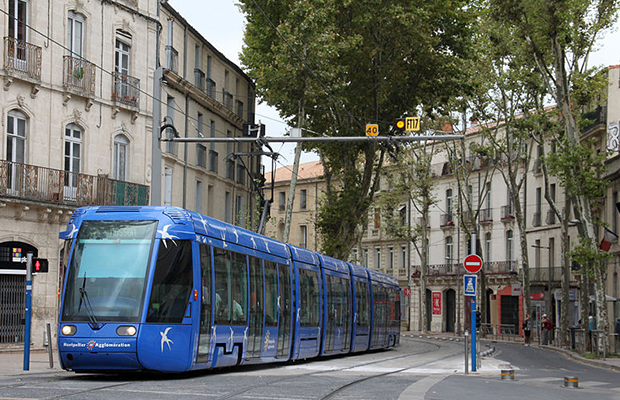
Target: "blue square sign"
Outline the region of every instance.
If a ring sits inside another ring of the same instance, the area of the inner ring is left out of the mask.
[[[464,275],[464,295],[467,296],[475,296],[476,294],[477,275]]]

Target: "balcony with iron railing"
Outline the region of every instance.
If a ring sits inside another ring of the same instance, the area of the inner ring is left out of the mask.
[[[99,205],[147,205],[149,201],[149,190],[148,186],[97,176],[43,167],[0,160],[0,197],[10,198],[61,205],[76,206]]]
[[[562,267],[530,267],[529,269],[530,283],[543,284],[550,282],[553,283],[557,283],[561,281],[562,277]],[[570,278],[571,282],[576,280],[571,274]]]
[[[206,88],[205,73],[200,69],[195,67],[194,72],[194,83],[197,88],[202,92],[206,92]]]
[[[506,222],[514,220],[514,213],[512,204],[508,204],[508,205],[501,206],[501,210],[500,208],[501,214],[501,221]]]
[[[35,45],[12,37],[4,37],[4,68],[7,74],[18,78],[40,82],[41,78],[42,52],[41,47]]]
[[[87,97],[93,97],[95,93],[95,65],[79,57],[68,56],[64,56],[64,77],[63,84],[65,88],[73,93]]]
[[[113,77],[112,100],[123,105],[139,109],[140,91],[140,80],[137,78],[117,72],[113,72]]]
[[[214,150],[209,150],[209,171],[212,172],[218,173],[218,166],[219,162],[218,157],[218,152]]]
[[[448,214],[441,214],[440,217],[440,227],[444,229],[452,228],[455,224],[452,212]]]
[[[432,264],[427,266],[426,275],[428,277],[445,277],[463,275],[465,271],[462,263],[445,263],[443,264]],[[516,267],[517,269],[517,261],[499,261],[497,262],[484,262],[483,265],[484,270],[487,275],[501,275],[512,276],[517,274]],[[421,265],[414,265],[412,276],[414,278],[420,278]]]
[[[493,223],[492,210],[492,208],[487,208],[485,209],[481,209],[479,213],[479,220],[481,224]]]
[[[542,213],[541,211],[537,211],[533,213],[533,215],[532,226],[536,227],[540,227],[542,223]]]
[[[208,96],[215,100],[216,92],[216,82],[212,79],[207,77],[206,80],[206,90],[207,96]]]

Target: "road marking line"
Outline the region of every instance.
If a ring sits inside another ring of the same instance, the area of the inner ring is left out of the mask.
[[[432,387],[446,378],[446,376],[431,375],[433,376],[428,376],[417,381],[412,384],[403,391],[397,400],[424,400],[426,394]]]

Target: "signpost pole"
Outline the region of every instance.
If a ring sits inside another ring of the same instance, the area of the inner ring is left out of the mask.
[[[24,347],[23,370],[28,372],[29,368],[30,355],[31,329],[31,318],[32,296],[32,260],[33,254],[28,252],[27,256],[26,267],[27,271],[26,286],[25,321]]]
[[[472,372],[477,372],[476,347],[476,336],[477,338],[476,332],[477,328],[476,323],[476,315],[477,305],[476,296],[473,295],[471,305],[471,349],[472,369],[471,367]]]

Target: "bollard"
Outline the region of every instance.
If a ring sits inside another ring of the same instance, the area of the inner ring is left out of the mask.
[[[578,388],[578,378],[576,377],[564,377],[564,387]]]
[[[510,370],[501,370],[501,378],[502,380],[509,379],[514,380],[514,370],[512,369],[508,369]]]

